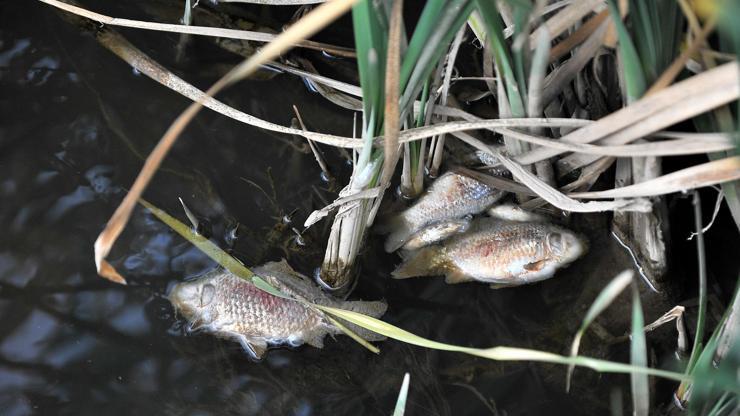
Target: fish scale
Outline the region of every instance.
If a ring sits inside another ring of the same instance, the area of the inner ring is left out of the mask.
[[[466,175],[453,171],[446,173],[437,179],[423,196],[413,205],[391,220],[387,226],[391,232],[386,241],[385,247],[386,251],[391,252],[396,250],[408,242],[414,234],[429,225],[463,217],[481,212],[496,202],[503,196],[503,192]],[[442,239],[457,232],[454,228],[450,228],[449,233],[441,235],[437,238]]]

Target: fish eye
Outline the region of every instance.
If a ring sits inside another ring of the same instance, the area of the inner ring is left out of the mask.
[[[215,295],[215,287],[211,284],[204,284],[201,291],[200,302],[200,307],[204,307],[208,305],[212,302]]]
[[[551,252],[556,255],[560,255],[564,253],[566,245],[566,240],[564,236],[560,233],[551,233],[547,235],[546,240],[548,246]]]

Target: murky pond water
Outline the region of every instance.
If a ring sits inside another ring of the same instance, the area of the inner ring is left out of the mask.
[[[0,2],[0,276],[0,407],[4,415],[67,414],[390,414],[404,373],[411,372],[409,414],[592,414],[605,412],[616,391],[629,403],[629,379],[578,369],[572,394],[564,394],[564,367],[525,363],[499,363],[458,354],[430,351],[391,341],[381,343],[381,355],[372,354],[345,337],[327,341],[325,348],[275,349],[260,363],[251,362],[238,344],[204,335],[186,335],[164,295],[169,285],[213,268],[215,264],[144,210],[139,208],[109,258],[130,281],[130,286],[116,286],[96,276],[91,245],[140,168],[144,157],[188,101],[135,71],[40,3]],[[184,220],[177,198],[181,196],[200,218],[214,239],[249,265],[286,257],[296,269],[310,275],[322,259],[327,223],[321,222],[306,237],[307,246],[297,246],[292,229],[280,223],[290,213],[297,228],[309,213],[334,198],[336,189],[321,179],[319,167],[301,139],[268,133],[204,110],[183,135],[144,197]],[[448,343],[482,347],[501,344],[565,353],[585,311],[603,285],[619,271],[633,266],[629,256],[609,235],[607,216],[573,217],[573,226],[591,239],[590,254],[552,279],[533,286],[494,291],[477,284],[447,286],[442,279],[390,280],[390,272],[400,259],[384,254],[378,236],[372,236],[361,260],[361,282],[352,297],[367,299],[386,298],[390,308],[384,320],[423,336]],[[287,126],[295,103],[311,129],[350,136],[353,116],[306,89],[300,79],[280,74],[269,81],[244,81],[219,98],[248,113]],[[202,40],[195,40],[185,65],[173,63],[177,35],[124,31],[137,46],[197,86],[208,87],[235,59]],[[629,330],[629,310],[626,297],[601,323],[604,330],[585,337],[584,354],[626,361],[628,344],[609,342]],[[675,332],[667,327],[650,336],[653,365],[671,368]],[[643,287],[647,322],[653,320],[674,305]],[[348,168],[338,154],[326,148],[334,165],[341,165],[340,182],[345,181]],[[657,381],[661,404],[670,396],[670,383]],[[693,259],[676,267],[694,270]],[[677,251],[693,254],[684,244]]]

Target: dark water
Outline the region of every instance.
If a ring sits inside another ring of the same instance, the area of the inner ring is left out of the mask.
[[[100,279],[94,271],[92,244],[141,166],[142,159],[189,101],[141,75],[38,2],[0,2],[0,292],[0,408],[3,415],[56,414],[391,414],[404,372],[411,372],[409,414],[591,414],[607,412],[611,395],[620,394],[629,405],[629,379],[578,369],[572,394],[564,394],[564,368],[540,364],[494,362],[458,354],[430,351],[391,341],[380,344],[382,354],[372,354],[343,336],[322,348],[274,349],[262,363],[251,362],[237,344],[203,335],[186,336],[164,295],[169,285],[215,267],[212,262],[145,211],[139,208],[109,258],[131,283],[121,287]],[[204,110],[183,135],[144,197],[184,221],[177,199],[182,196],[218,242],[249,265],[286,257],[296,268],[308,274],[321,262],[327,224],[320,223],[305,236],[307,247],[297,246],[291,228],[279,225],[284,216],[294,211],[294,225],[299,228],[307,214],[335,196],[335,188],[324,182],[312,156],[301,139],[267,133]],[[607,233],[608,216],[575,217],[573,226],[590,237],[592,249],[588,256],[549,281],[529,287],[495,291],[473,284],[448,287],[441,279],[391,280],[388,273],[399,260],[381,253],[374,235],[362,256],[362,279],[353,296],[365,299],[385,298],[391,306],[385,320],[423,336],[449,343],[481,347],[507,345],[565,353],[585,311],[604,284],[619,271],[632,266],[631,260]],[[219,98],[251,114],[288,126],[295,103],[312,130],[351,135],[352,116],[307,90],[300,79],[281,74],[269,81],[244,81]],[[136,45],[199,87],[208,87],[234,59],[201,39],[192,43],[186,63],[174,64],[175,35],[122,31]],[[605,335],[588,334],[581,350],[588,355],[626,361],[627,345],[608,341],[629,331],[629,305],[625,296],[600,322]],[[654,366],[671,367],[675,331],[664,327],[649,337]],[[643,287],[647,322],[652,321],[674,305]],[[656,382],[657,405],[668,402],[672,384]],[[326,148],[336,166],[342,158]],[[237,240],[228,236],[238,222]]]

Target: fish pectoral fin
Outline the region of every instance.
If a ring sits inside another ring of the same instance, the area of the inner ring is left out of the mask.
[[[254,358],[258,360],[262,359],[267,350],[268,346],[266,341],[261,338],[256,338],[248,337],[244,335],[241,335],[236,337],[239,342],[246,352],[247,352]]]
[[[448,284],[455,284],[467,282],[475,280],[458,270],[452,270],[445,273],[445,282]]]
[[[542,270],[545,266],[547,261],[543,260],[539,260],[541,261],[532,262],[524,265],[523,268],[528,271],[533,272]]]

